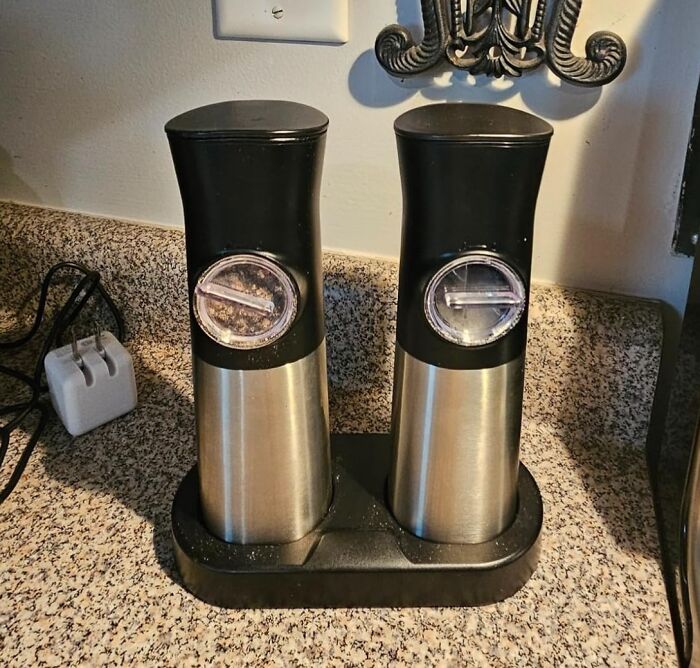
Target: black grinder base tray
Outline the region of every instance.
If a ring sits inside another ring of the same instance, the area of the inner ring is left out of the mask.
[[[209,603],[226,608],[289,608],[471,606],[490,604],[514,595],[527,581],[537,566],[543,511],[538,486],[529,471],[521,463],[519,477],[519,507],[514,523],[495,540],[475,545],[444,544],[421,540],[399,526],[388,509],[385,492],[391,454],[391,440],[387,434],[341,434],[332,436],[334,495],[330,511],[314,531],[296,542],[280,545],[239,545],[226,543],[212,535],[202,523],[196,466],[185,476],[176,494],[172,510],[172,527],[177,565],[185,587],[197,597]]]

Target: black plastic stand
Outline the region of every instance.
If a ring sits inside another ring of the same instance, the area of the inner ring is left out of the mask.
[[[515,594],[527,581],[537,566],[543,513],[540,492],[530,472],[521,464],[519,479],[519,509],[514,523],[495,540],[476,545],[441,544],[422,540],[399,527],[388,509],[384,497],[392,445],[388,435],[333,435],[332,444],[334,475],[334,498],[328,514],[316,529],[297,542],[281,545],[240,545],[225,543],[208,532],[201,519],[196,466],[185,477],[178,490],[172,507],[172,527],[177,565],[186,588],[202,600],[218,606],[236,608],[472,606],[494,603]]]

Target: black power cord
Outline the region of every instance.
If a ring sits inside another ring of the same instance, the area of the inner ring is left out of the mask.
[[[49,409],[41,397],[49,390],[42,382],[44,360],[46,356],[76,320],[91,297],[97,292],[105,302],[115,321],[118,340],[124,341],[124,322],[121,312],[100,282],[100,274],[74,262],[62,262],[52,266],[42,282],[35,319],[29,330],[15,341],[0,341],[0,350],[19,349],[28,343],[38,332],[44,319],[48,297],[55,275],[60,272],[70,271],[81,277],[64,304],[55,315],[41,349],[31,376],[0,364],[0,374],[11,377],[27,386],[30,391],[30,397],[27,401],[0,407],[0,418],[10,418],[0,429],[0,471],[3,466],[9,447],[12,434],[34,413],[38,413],[38,421],[5,486],[0,492],[0,504],[6,500],[19,482],[34,449],[48,421]]]

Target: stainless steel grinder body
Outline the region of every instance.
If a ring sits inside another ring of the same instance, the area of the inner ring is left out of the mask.
[[[520,434],[534,212],[552,129],[545,121],[526,113],[493,105],[439,104],[412,110],[396,119],[396,129],[404,199],[392,429],[394,450],[388,497],[395,517],[405,528],[425,539],[448,543],[480,543],[496,538],[516,517]]]
[[[166,125],[183,202],[185,217],[201,506],[208,529],[222,540],[244,544],[292,542],[309,532],[327,513],[331,494],[327,382],[323,315],[321,253],[318,206],[327,117],[313,108],[289,102],[245,101],[213,104],[179,115]]]

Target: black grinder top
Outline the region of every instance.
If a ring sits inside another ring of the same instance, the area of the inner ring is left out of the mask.
[[[326,132],[329,120],[323,113],[309,106],[293,102],[283,101],[250,100],[248,101],[222,102],[209,105],[185,112],[170,120],[164,128],[168,136],[209,141],[217,139],[224,140],[238,140],[245,139],[271,141],[299,140],[303,141]]]
[[[553,127],[543,120],[522,111],[490,105],[474,104],[436,104],[412,110],[399,117],[395,122],[404,197],[404,208],[397,331],[398,344],[408,353],[425,362],[446,368],[471,369],[494,367],[518,357],[525,349],[527,322],[527,296],[530,280],[534,211]],[[502,290],[512,302],[522,304],[514,324],[492,340],[470,344],[450,335],[448,326],[442,335],[436,323],[449,308],[466,309],[478,306],[480,317],[489,310],[488,299],[497,300],[498,295],[458,287],[458,283],[490,274],[499,276],[505,284],[519,284],[522,294]],[[443,291],[442,304],[429,304],[430,290]]]
[[[472,143],[493,143],[499,145],[531,143],[548,143],[553,133],[553,127],[540,118],[519,110],[494,105],[476,104],[448,103],[425,106],[406,112],[395,121],[395,131],[397,135],[425,140]]]
[[[193,353],[211,365],[232,369],[255,369],[276,367],[298,360],[315,350],[324,339],[319,208],[319,196],[327,116],[308,106],[286,101],[238,101],[217,103],[186,112],[168,122],[165,129],[169,139],[184,208]],[[235,340],[216,336],[216,319],[201,316],[194,307],[195,291],[201,289],[202,281],[215,281],[219,264],[222,268],[218,275],[228,277],[228,284],[214,284],[211,299],[226,299],[241,281],[251,281],[257,293],[245,296],[240,290],[235,293],[265,317],[274,318],[277,299],[294,292],[294,311],[286,313],[290,320],[277,338],[259,347],[240,347]]]

